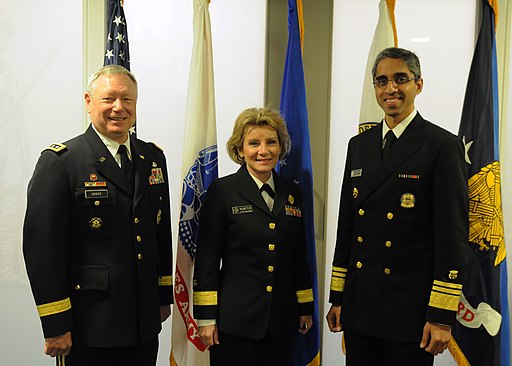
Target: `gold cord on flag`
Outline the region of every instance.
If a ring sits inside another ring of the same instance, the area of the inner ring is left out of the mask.
[[[497,31],[498,21],[498,0],[488,0],[489,5],[492,7],[494,14],[494,28],[495,32]]]
[[[392,25],[393,31],[394,43],[395,47],[398,47],[398,40],[396,22],[395,14],[395,10],[396,0],[386,0],[387,5],[391,23]],[[494,0],[490,0],[488,1],[492,1]]]
[[[302,0],[296,0],[297,9],[297,13],[299,28],[300,38],[301,50],[303,53],[304,43],[304,26],[303,9],[303,5]]]

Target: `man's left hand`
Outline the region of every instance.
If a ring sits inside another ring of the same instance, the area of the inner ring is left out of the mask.
[[[297,330],[302,334],[306,334],[309,330],[313,324],[312,318],[313,317],[309,315],[307,316],[299,316],[299,324],[300,328]]]
[[[435,323],[427,322],[424,327],[423,334],[420,346],[422,348],[426,351],[434,355],[434,356],[442,353],[448,346],[449,341],[451,337],[451,326],[443,325]]]
[[[167,319],[168,319],[171,314],[171,306],[169,305],[162,305],[164,306],[160,306],[160,310],[161,322],[163,322]]]

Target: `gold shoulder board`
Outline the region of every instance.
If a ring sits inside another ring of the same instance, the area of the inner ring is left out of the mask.
[[[58,143],[54,143],[44,149],[43,151],[48,150],[55,151],[53,152],[59,153],[64,151],[67,150],[67,146],[63,144]]]

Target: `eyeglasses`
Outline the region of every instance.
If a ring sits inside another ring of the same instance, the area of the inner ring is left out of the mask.
[[[405,76],[397,76],[392,79],[388,79],[384,77],[378,78],[373,81],[373,84],[379,87],[383,88],[387,86],[389,82],[393,83],[395,87],[399,85],[402,85],[409,82],[413,80],[417,80],[419,78],[417,77],[408,78]]]

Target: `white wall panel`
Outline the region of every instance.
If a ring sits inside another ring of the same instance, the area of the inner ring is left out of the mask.
[[[53,365],[55,361],[44,355],[42,333],[34,302],[27,281],[21,252],[22,226],[26,201],[26,188],[41,150],[51,143],[64,141],[82,131],[82,2],[59,0],[35,1],[30,3],[13,0],[2,0],[0,8],[0,126],[2,141],[0,145],[0,247],[0,337],[2,341],[0,346],[1,364],[26,365]]]

